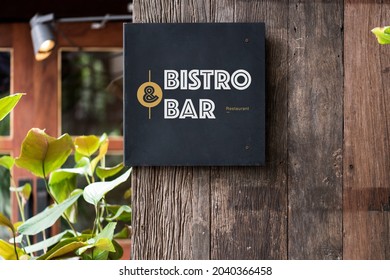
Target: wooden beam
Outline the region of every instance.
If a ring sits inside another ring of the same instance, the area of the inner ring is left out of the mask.
[[[268,53],[275,61],[269,64],[268,72],[269,78],[268,88],[269,92],[268,127],[269,162],[265,168],[221,168],[217,167],[209,168],[135,168],[132,185],[133,189],[133,259],[258,259],[265,258],[282,259],[287,258],[287,164],[286,160],[287,126],[287,72],[281,69],[287,60],[287,21],[288,13],[285,9],[287,1],[260,2],[252,1],[149,1],[135,1],[134,22],[202,22],[267,21]]]
[[[288,149],[289,167],[288,171],[289,219],[288,227],[289,237],[289,259],[342,259],[342,179],[343,169],[342,165],[343,147],[343,41],[343,1],[337,1],[290,1],[289,8],[289,94]]]
[[[265,167],[242,167],[212,168],[211,196],[212,202],[211,208],[212,224],[211,242],[212,259],[287,259],[287,253],[287,155],[287,73],[286,69],[287,55],[287,22],[288,16],[287,1],[214,1],[215,20],[219,22],[266,22],[267,92],[267,162]]]
[[[389,203],[390,193],[390,140],[389,136],[390,84],[388,76],[390,61],[390,49],[386,46],[380,46],[370,31],[373,27],[389,25],[390,7],[389,1],[382,3],[371,1],[357,1],[347,0],[345,7],[345,42],[344,46],[345,64],[345,110],[344,125],[345,129],[344,178],[344,259],[390,259]]]

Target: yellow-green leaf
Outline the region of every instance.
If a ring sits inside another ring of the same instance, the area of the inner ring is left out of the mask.
[[[114,235],[114,238],[117,239],[126,239],[131,237],[131,231],[129,226],[124,226],[121,231],[120,231]]]
[[[101,179],[105,179],[109,177],[113,176],[120,172],[124,167],[123,163],[121,163],[113,167],[102,167],[98,166],[96,169],[96,175]]]
[[[9,114],[19,101],[23,94],[24,93],[17,93],[19,94],[15,94],[4,97],[0,99],[0,121],[2,120]]]
[[[6,260],[17,260],[17,257],[15,253],[15,248],[13,244],[8,243],[5,241],[0,239],[0,256]],[[24,254],[24,253],[20,248],[16,247],[16,251],[18,255],[19,256],[25,255]]]
[[[44,260],[57,259],[63,256],[73,253],[72,255],[75,255],[76,250],[86,245],[87,243],[83,241],[76,241],[69,239],[70,240],[66,240],[59,243],[50,250],[44,255],[38,258],[38,260]]]
[[[371,30],[371,32],[375,35],[377,39],[379,44],[390,44],[390,31],[388,26],[384,26],[386,27],[377,27]]]
[[[30,183],[26,183],[26,184],[22,186],[17,188],[16,187],[12,187],[11,186],[10,191],[15,192],[21,193],[22,196],[25,201],[27,201],[29,198],[31,194],[32,190],[31,184]]]
[[[0,166],[6,167],[5,168],[10,170],[13,167],[15,160],[13,157],[9,156],[4,156],[0,157]]]
[[[105,155],[107,154],[109,143],[108,138],[103,138],[105,139],[101,141],[101,144],[99,150],[99,154],[92,160],[90,165],[91,173],[93,174],[97,165],[98,164],[100,160],[102,160]]]
[[[0,225],[7,227],[13,232],[15,232],[15,229],[12,223],[6,216],[1,213],[0,214]]]
[[[82,136],[76,137],[74,143],[76,148],[76,152],[84,156],[90,157],[92,155],[97,151],[100,145],[99,137],[98,137],[94,135],[90,135],[86,136]]]
[[[71,137],[67,134],[65,134],[58,138],[55,138],[48,135],[42,130],[33,127],[28,133],[22,144],[21,153],[20,157],[16,158],[15,162],[17,166],[26,169],[35,175],[42,178],[47,176],[51,172],[61,167],[72,151],[74,147]]]
[[[109,252],[115,252],[115,248],[112,242],[113,241],[108,238],[102,238],[97,241],[93,250],[93,252],[92,256],[93,260],[107,260],[108,258]]]
[[[107,210],[108,210],[110,214],[106,219],[108,221],[113,221],[118,220],[116,221],[121,221],[129,223],[131,222],[132,214],[132,210],[130,206],[126,205],[120,205],[122,206],[116,205],[111,205],[107,206]]]
[[[49,179],[49,188],[51,193],[57,202],[60,203],[66,200],[77,187],[77,179],[76,177],[78,173],[68,172],[69,169],[59,169],[52,172]],[[77,222],[77,204],[75,203],[65,211],[65,214],[73,224]]]

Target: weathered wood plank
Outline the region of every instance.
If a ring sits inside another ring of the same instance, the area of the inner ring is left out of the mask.
[[[133,231],[134,229],[132,255],[133,259],[210,259],[210,168],[173,168],[163,167],[161,168],[135,168],[132,181],[133,195],[132,205],[134,210],[133,221]],[[179,1],[165,1],[150,0],[146,1],[134,1],[134,22],[205,22],[210,21],[210,1],[197,1],[193,0]]]
[[[211,258],[216,259],[287,259],[287,253],[287,151],[287,43],[288,1],[238,1],[228,0],[214,2],[215,22],[266,22],[267,78],[267,155],[268,161],[266,167],[248,167],[212,168],[212,174],[211,190],[212,208]]]
[[[287,72],[282,70],[282,64],[287,62],[287,20],[280,19],[288,14],[279,12],[286,7],[284,2],[273,3],[268,1],[259,6],[258,2],[213,1],[209,2],[187,1],[177,5],[157,1],[143,1],[135,4],[135,21],[140,22],[175,22],[179,19],[185,21],[248,21],[260,21],[267,15],[271,22],[268,34],[272,34],[269,45],[273,47],[268,51],[278,62],[271,65],[267,73],[273,77],[269,85],[271,106],[269,110],[270,128],[269,142],[270,146],[270,165],[266,168],[213,168],[211,187],[213,191],[211,211],[206,199],[203,203],[197,196],[188,197],[190,190],[202,189],[203,197],[208,197],[210,185],[206,188],[203,183],[195,184],[199,181],[205,181],[209,173],[208,169],[203,170],[200,177],[193,171],[192,188],[184,188],[180,195],[192,199],[193,213],[189,212],[188,224],[202,225],[203,229],[192,235],[192,240],[187,244],[182,244],[184,253],[171,254],[159,246],[173,240],[161,233],[162,227],[188,231],[197,227],[184,224],[179,225],[172,219],[169,224],[166,217],[151,225],[151,221],[142,221],[137,218],[154,216],[151,212],[162,208],[148,198],[148,194],[165,188],[177,190],[182,187],[165,179],[159,186],[145,178],[158,176],[159,172],[181,176],[182,168],[155,169],[137,169],[133,179],[134,197],[134,258],[179,258],[185,256],[196,258],[207,257],[208,251],[200,256],[196,253],[186,254],[185,251],[194,250],[194,246],[206,248],[210,238],[204,238],[208,233],[207,211],[211,212],[213,217],[213,232],[211,236],[212,258],[287,258],[286,223],[286,147],[287,101],[286,90]],[[221,234],[219,228],[227,223],[237,231],[250,228],[250,234],[245,236],[232,231]],[[236,215],[229,204],[232,197],[242,197],[237,204],[237,222],[232,218]],[[150,233],[157,229],[160,235],[158,241],[152,239]],[[146,247],[159,242],[152,254]],[[237,238],[235,247],[230,246],[231,238]],[[204,207],[202,216],[196,213],[195,209],[200,209]],[[236,18],[234,12],[236,6],[241,10]],[[176,8],[181,10],[183,16],[177,16]],[[266,11],[266,5],[272,6],[271,12]],[[171,212],[163,212],[163,216],[169,216]],[[194,223],[199,217],[203,217],[199,223]],[[271,237],[272,241],[266,240],[264,236]],[[151,228],[141,230],[143,225]],[[164,203],[173,203],[166,199]],[[199,246],[198,241],[203,241]]]
[[[388,113],[390,104],[390,85],[388,74],[390,67],[390,48],[378,45],[370,30],[375,27],[389,24],[390,8],[390,1],[354,1],[348,0],[345,6],[345,43],[344,47],[345,59],[345,110],[344,124],[345,130],[344,171],[344,259],[390,259],[389,211],[390,183],[390,148],[389,129],[390,117]]]
[[[342,193],[343,119],[343,63],[342,59],[343,33],[343,1],[290,1],[289,14],[289,80],[288,84],[289,98],[288,152],[289,160],[288,178],[289,208],[288,236],[289,244],[289,259],[342,259]]]

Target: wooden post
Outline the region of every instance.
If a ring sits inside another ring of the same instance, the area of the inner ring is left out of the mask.
[[[288,178],[289,220],[288,226],[289,244],[289,259],[342,259],[342,179],[343,169],[342,165],[343,147],[343,16],[343,1],[290,1],[289,8],[289,85],[288,154],[289,161]]]
[[[205,168],[135,168],[133,175],[133,225],[134,229],[133,246],[133,259],[249,259],[264,258],[283,259],[287,258],[287,191],[287,161],[286,149],[287,135],[287,72],[280,68],[287,60],[287,20],[288,12],[285,8],[287,1],[277,1],[266,3],[251,1],[165,1],[150,0],[146,1],[135,1],[134,22],[250,22],[263,21],[267,22],[267,57],[275,63],[269,65],[267,74],[269,78],[268,89],[268,161],[266,168],[255,167]]]
[[[261,1],[221,0],[187,1],[134,0],[134,22],[266,22],[267,78],[267,161],[266,167],[146,168],[135,168],[133,176],[133,259],[337,259],[342,257],[342,212],[343,86],[342,41],[343,1],[309,1],[265,0]]]
[[[344,181],[344,259],[390,259],[390,230],[389,226],[390,214],[389,202],[390,196],[390,167],[389,110],[390,102],[389,98],[390,88],[389,76],[390,50],[388,46],[379,46],[370,30],[377,26],[388,25],[390,17],[390,1],[376,2],[367,0],[358,2],[352,1],[346,1],[345,12],[345,43],[344,47],[345,59],[345,108],[344,112],[345,140]],[[368,17],[364,15],[373,15]]]

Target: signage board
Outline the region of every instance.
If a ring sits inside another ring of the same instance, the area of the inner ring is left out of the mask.
[[[130,23],[124,25],[124,159],[127,166],[210,166],[265,165],[265,127],[266,105],[265,58],[265,23],[226,23],[168,24],[138,24]]]

